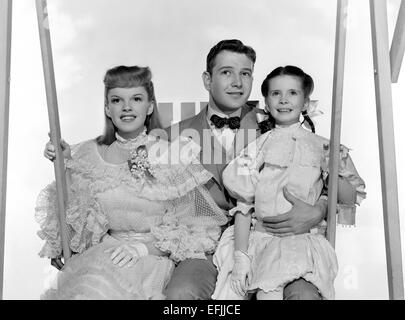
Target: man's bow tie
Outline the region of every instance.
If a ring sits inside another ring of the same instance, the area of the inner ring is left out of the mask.
[[[218,117],[220,116],[213,114],[210,119],[211,121],[215,126],[215,127],[220,129],[221,128],[225,126],[223,125],[228,125],[230,129],[239,129],[240,127],[240,117],[234,117],[226,118]]]

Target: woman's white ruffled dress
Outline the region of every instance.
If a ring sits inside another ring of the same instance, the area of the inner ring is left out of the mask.
[[[198,258],[205,259],[205,253],[212,253],[216,247],[220,232],[220,226],[227,222],[226,216],[216,205],[203,185],[213,176],[195,161],[169,165],[156,156],[157,153],[150,152],[150,160],[154,167],[154,179],[139,179],[131,175],[128,164],[115,165],[105,162],[100,155],[95,139],[78,145],[72,159],[66,164],[72,175],[72,184],[70,189],[66,217],[70,232],[70,247],[74,254],[58,275],[56,285],[48,290],[42,295],[41,299],[164,299],[162,292],[169,279],[176,262],[189,258]],[[57,207],[55,183],[45,188],[39,195],[36,210],[36,218],[41,228],[38,234],[45,242],[39,256],[51,258],[60,256],[62,252],[59,225],[56,214]],[[140,241],[144,243],[152,243],[160,250],[167,253],[167,256],[148,255],[139,259],[135,264],[128,268],[115,266],[110,259],[111,253],[104,253],[109,248],[117,246],[118,241]],[[159,142],[152,138],[146,136],[138,143],[146,145],[149,151],[166,142]],[[168,150],[167,145],[160,150]]]

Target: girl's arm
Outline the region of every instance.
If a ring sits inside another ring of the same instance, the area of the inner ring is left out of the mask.
[[[247,214],[242,214],[241,212],[237,212],[235,216],[234,230],[235,238],[235,251],[238,250],[243,251],[241,252],[247,253],[250,228],[251,220],[252,217],[251,212]]]
[[[251,276],[251,258],[248,254],[248,244],[250,227],[251,217],[251,209],[246,215],[240,212],[236,212],[235,218],[234,231],[235,240],[234,247],[234,254],[233,252],[234,263],[230,280],[230,286],[234,292],[243,297],[246,293]]]

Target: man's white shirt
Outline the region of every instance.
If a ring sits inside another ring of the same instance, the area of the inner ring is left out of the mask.
[[[218,128],[212,123],[210,119],[212,115],[216,115],[222,118],[239,117],[241,116],[241,109],[239,109],[233,113],[229,115],[223,114],[218,111],[213,109],[208,104],[207,119],[210,126],[212,132],[215,137],[220,144],[224,149],[227,152],[232,149],[236,133],[238,129],[230,129],[228,125],[226,125],[222,128]]]

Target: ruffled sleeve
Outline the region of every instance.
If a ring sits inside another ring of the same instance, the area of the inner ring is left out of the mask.
[[[344,225],[355,225],[355,220],[356,204],[359,205],[366,197],[365,186],[365,182],[359,175],[349,154],[349,149],[341,144],[340,155],[338,173],[339,177],[345,178],[353,187],[355,191],[355,200],[353,204],[345,204],[339,203],[337,204],[338,216],[338,223]],[[324,160],[322,164],[323,176],[324,180],[326,180],[329,174],[329,145],[325,144],[324,147]]]
[[[37,234],[45,243],[39,253],[41,257],[55,258],[61,256],[62,252],[61,240],[58,217],[58,211],[56,187],[55,182],[42,189],[37,199],[35,210],[35,219],[40,226],[40,229]]]
[[[90,247],[99,243],[108,230],[108,221],[101,207],[96,198],[96,190],[94,186],[95,181],[92,181],[73,160],[66,162],[67,167],[72,173],[72,184],[70,188],[69,200],[69,204],[66,211],[66,220],[68,224],[73,230],[73,235],[70,242],[71,249],[75,252],[81,253]]]
[[[72,160],[66,161],[66,168],[71,172],[71,184],[68,190],[68,200],[66,210],[66,221],[68,229],[69,245],[73,253],[81,253],[92,245],[99,243],[104,235],[108,230],[107,226],[108,222],[100,207],[96,199],[94,184],[85,168],[79,164],[82,153],[79,147]],[[39,193],[35,210],[35,217],[40,226],[39,236],[45,243],[39,254],[42,257],[54,258],[62,255],[62,250],[58,212],[56,185],[54,181]]]
[[[220,228],[213,226],[209,227],[193,225],[195,226],[188,226],[174,221],[172,224],[168,224],[153,228],[152,232],[157,239],[155,246],[161,251],[169,253],[169,256],[173,261],[178,262],[188,259],[206,259],[206,253],[213,253],[217,245],[220,235]]]
[[[220,209],[210,195],[207,189],[202,184],[181,197],[170,202],[171,209],[164,215],[161,223],[151,228],[151,233],[156,239],[155,246],[160,250],[169,254],[169,256],[173,261],[177,262],[192,258],[197,259],[206,259],[206,254],[213,253],[217,245],[221,232],[221,226],[229,222],[224,211]]]

